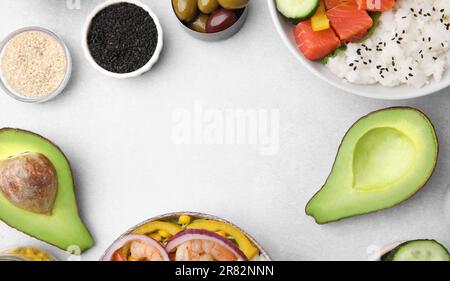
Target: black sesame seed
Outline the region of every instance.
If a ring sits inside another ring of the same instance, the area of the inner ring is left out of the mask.
[[[87,39],[89,49],[93,58],[102,68],[115,73],[129,73],[137,70],[143,67],[152,57],[156,49],[158,41],[158,33],[156,25],[149,13],[142,8],[134,4],[128,3],[117,3],[109,6],[100,11],[92,20],[88,33]]]

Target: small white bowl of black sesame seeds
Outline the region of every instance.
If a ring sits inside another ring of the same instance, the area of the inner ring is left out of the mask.
[[[96,7],[88,17],[83,30],[83,34],[82,47],[86,58],[96,70],[105,75],[114,78],[123,79],[137,77],[150,70],[158,60],[163,47],[163,32],[161,26],[157,17],[149,7],[140,1],[132,0],[109,0]]]

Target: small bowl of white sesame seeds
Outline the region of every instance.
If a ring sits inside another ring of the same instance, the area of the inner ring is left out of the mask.
[[[0,44],[0,86],[6,94],[19,101],[30,103],[40,103],[53,99],[62,92],[68,83],[71,75],[72,67],[72,61],[68,48],[59,36],[52,32],[44,28],[38,27],[26,27],[17,30],[8,35]]]

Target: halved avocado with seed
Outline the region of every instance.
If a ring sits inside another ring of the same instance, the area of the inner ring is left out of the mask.
[[[0,220],[12,227],[41,240],[45,241],[62,249],[66,249],[71,246],[78,246],[83,251],[93,246],[93,240],[90,234],[79,217],[74,190],[74,185],[71,168],[68,161],[60,149],[48,140],[40,136],[30,132],[18,129],[5,128],[0,130]]]
[[[306,207],[306,213],[315,218],[317,223],[326,223],[357,215],[365,214],[394,206],[408,199],[421,189],[431,176],[436,165],[438,154],[438,141],[432,124],[425,114],[416,109],[407,107],[397,107],[380,110],[369,114],[358,121],[351,127],[345,136],[340,147],[332,170],[324,186],[309,202]]]

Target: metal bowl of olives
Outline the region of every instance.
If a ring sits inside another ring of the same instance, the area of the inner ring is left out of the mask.
[[[215,41],[227,39],[239,31],[245,22],[248,12],[248,5],[250,0],[171,0],[173,10],[183,29],[195,38],[207,41]]]

